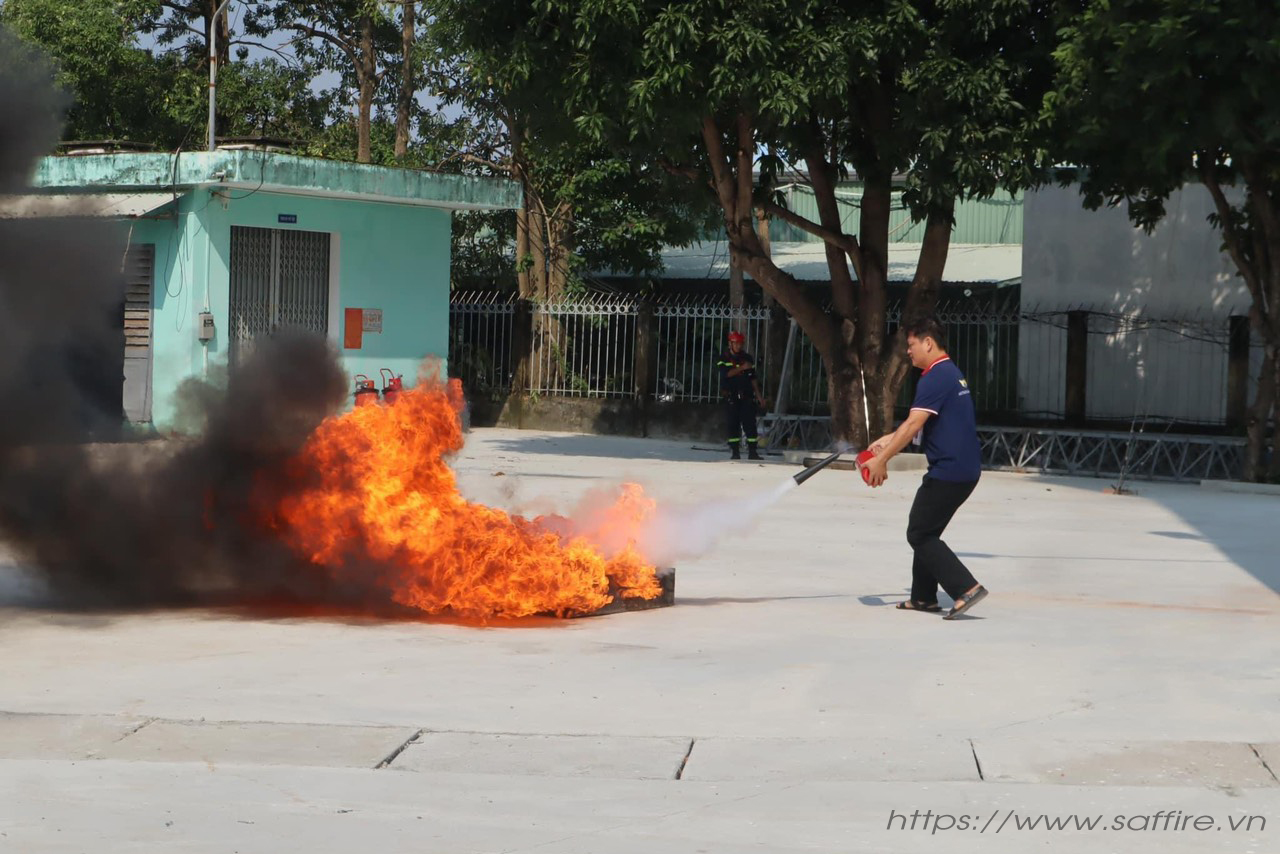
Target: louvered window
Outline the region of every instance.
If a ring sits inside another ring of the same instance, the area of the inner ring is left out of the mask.
[[[132,422],[149,422],[151,418],[152,297],[153,293],[155,244],[132,244],[125,255],[124,270],[127,285],[124,307],[125,354],[123,399],[125,415]]]

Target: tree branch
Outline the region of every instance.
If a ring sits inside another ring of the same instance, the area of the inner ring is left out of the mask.
[[[459,151],[444,158],[439,162],[442,165],[453,160],[459,160],[476,165],[482,166],[504,174],[511,175],[513,172],[513,168],[510,164],[506,164],[487,159],[468,152]]]
[[[1233,221],[1234,210],[1226,199],[1211,165],[1201,165],[1199,169],[1202,181],[1212,196],[1220,221],[1227,250],[1244,280],[1257,308],[1261,311],[1264,317],[1270,313],[1266,294],[1254,270],[1245,259],[1242,245],[1244,237],[1240,234]]]
[[[354,66],[358,65],[357,53],[352,46],[334,34],[303,24],[296,23],[285,26],[285,30],[290,30],[328,42],[336,47],[345,54]]]
[[[1269,286],[1269,294],[1273,299],[1280,295],[1280,260],[1272,250],[1280,246],[1280,225],[1271,195],[1268,191],[1267,181],[1257,168],[1256,164],[1247,160],[1242,163],[1242,172],[1246,180],[1247,202],[1262,226],[1262,240],[1254,242],[1255,260],[1260,260],[1262,277]]]
[[[859,251],[856,236],[834,232],[810,220],[791,211],[775,202],[769,201],[763,205],[769,214],[783,220],[796,227],[848,253]]]
[[[739,226],[751,226],[754,158],[754,147],[755,139],[750,117],[744,112],[740,112],[736,118],[737,142],[736,158],[737,178],[737,205],[734,211],[734,217]]]
[[[713,186],[721,205],[726,221],[729,221],[736,206],[734,182],[727,163],[720,129],[712,117],[708,116],[703,119],[702,134],[707,150],[713,177]]]
[[[264,43],[248,40],[236,39],[231,42],[230,46],[243,45],[260,48],[275,54],[286,61],[287,64],[295,68],[300,68],[301,64],[295,55],[287,53],[279,48],[268,45]]]
[[[792,275],[781,270],[772,259],[759,252],[744,251],[730,241],[730,252],[737,266],[777,300],[810,338],[821,353],[832,353],[838,339],[837,324],[795,279]]]
[[[839,206],[835,193],[835,184],[822,145],[822,134],[817,115],[810,117],[809,138],[804,146],[806,163],[822,227],[838,236],[844,237]],[[833,298],[838,312],[844,317],[852,319],[856,314],[854,287],[843,260],[847,257],[859,282],[864,282],[862,249],[856,238],[850,235],[847,241],[827,242],[827,258],[832,277]]]
[[[682,177],[695,182],[699,181],[703,177],[699,170],[694,167],[675,164],[665,158],[659,158],[657,162],[662,169],[673,176]]]

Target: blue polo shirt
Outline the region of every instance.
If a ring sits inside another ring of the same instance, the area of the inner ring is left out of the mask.
[[[981,450],[976,431],[976,416],[971,394],[963,374],[949,357],[944,357],[925,369],[920,379],[911,409],[931,413],[922,430],[922,447],[929,466],[927,476],[938,480],[964,482],[979,480],[981,470]]]

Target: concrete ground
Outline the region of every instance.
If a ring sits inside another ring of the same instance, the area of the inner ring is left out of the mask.
[[[323,619],[255,619],[200,611],[74,616],[44,609],[37,591],[11,565],[0,573],[0,852],[580,852],[590,854],[670,852],[1272,852],[1280,850],[1280,563],[1276,555],[1280,496],[1223,492],[1190,485],[1135,483],[1136,495],[1103,495],[1106,481],[988,473],[947,537],[992,594],[970,617],[951,622],[889,607],[905,597],[911,559],[902,531],[919,472],[898,471],[873,492],[852,472],[831,470],[786,494],[748,529],[677,563],[676,608],[516,627]],[[467,496],[523,511],[566,510],[591,487],[632,478],[665,503],[704,508],[767,492],[798,469],[780,462],[736,463],[683,443],[481,429],[455,464]]]

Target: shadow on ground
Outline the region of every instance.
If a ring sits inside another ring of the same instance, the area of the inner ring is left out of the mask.
[[[1135,535],[1152,536],[1180,540],[1209,542],[1228,558],[1274,592],[1280,595],[1280,558],[1277,554],[1275,530],[1280,513],[1280,495],[1238,493],[1210,491],[1195,483],[1132,481],[1125,485],[1131,495],[1105,494],[1104,490],[1111,486],[1111,480],[1103,478],[1056,476],[1033,474],[1025,476],[1052,487],[1077,490],[1094,493],[1099,501],[1114,502],[1118,508],[1135,497],[1157,503],[1178,516],[1198,533],[1161,530],[1135,531]],[[1022,555],[999,555],[1016,558]]]

